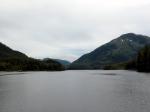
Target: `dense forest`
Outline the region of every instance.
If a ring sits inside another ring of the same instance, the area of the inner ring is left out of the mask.
[[[139,51],[137,55],[138,56],[133,57],[133,59],[129,61],[121,63],[111,64],[104,67],[105,70],[110,70],[119,69],[134,70],[138,71],[139,72],[150,72],[150,45],[147,45]]]
[[[31,58],[24,54],[20,52],[14,50],[1,43],[0,44],[0,71],[58,71],[63,70],[65,69],[63,65],[56,61],[51,59],[43,60],[42,60]]]
[[[36,59],[30,58],[2,58],[4,59],[0,59],[0,71],[57,71],[64,70],[64,67],[59,63],[52,60],[48,60],[44,61]]]
[[[150,45],[146,45],[143,49],[140,50],[137,57],[134,57],[136,58],[132,61],[128,63],[127,62],[126,69],[132,69],[136,70],[140,72],[150,72]]]

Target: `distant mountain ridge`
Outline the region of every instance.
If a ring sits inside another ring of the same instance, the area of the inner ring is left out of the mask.
[[[142,35],[140,35],[132,33],[128,33],[123,35],[101,46],[90,53],[86,54],[82,56],[71,64],[70,67],[70,69],[103,69],[105,66],[113,64],[125,62],[133,59],[137,54],[139,50],[145,46],[145,45],[150,44],[150,37]]]
[[[60,63],[64,66],[66,67],[64,68],[68,68],[71,63],[72,62],[67,61],[67,60],[55,59],[53,60],[56,61]]]
[[[63,66],[58,62],[50,59],[46,60],[42,60],[31,58],[24,54],[18,51],[13,50],[7,46],[1,43],[0,44],[0,71],[59,71],[64,70],[64,66]]]
[[[72,62],[66,61],[68,60],[55,59],[50,58],[46,58],[42,60],[46,60],[50,59],[60,63],[61,64],[66,68],[68,68],[71,63]]]

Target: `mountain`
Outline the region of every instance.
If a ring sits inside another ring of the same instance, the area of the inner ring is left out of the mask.
[[[145,45],[150,44],[150,38],[148,36],[140,35],[132,33],[128,33],[128,34],[121,35],[121,36],[101,46],[90,53],[86,54],[82,56],[77,60],[73,62],[70,66],[70,69],[103,69],[107,66],[115,64],[123,63],[133,59],[137,54],[139,50],[145,46]]]
[[[55,59],[54,60],[58,62],[64,66],[66,67],[64,68],[68,68],[71,63],[72,62],[67,61],[67,60]]]
[[[36,59],[31,58],[24,54],[18,51],[13,50],[7,46],[1,43],[0,44],[0,71],[57,71],[64,70],[64,68],[61,64],[56,61],[50,59],[46,60],[42,60]]]
[[[16,58],[14,57],[22,58],[26,58],[28,57],[24,54],[18,51],[13,50],[7,46],[2,43],[0,43],[0,58],[4,58],[8,57],[6,58],[10,57],[13,58],[11,57]]]
[[[47,58],[42,59],[45,60],[49,60],[50,59],[55,61],[59,63],[65,67],[66,68],[68,68],[71,63],[70,62],[66,60],[57,59]]]

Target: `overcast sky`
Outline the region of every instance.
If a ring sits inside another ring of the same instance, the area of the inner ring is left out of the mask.
[[[53,58],[66,59],[70,61],[73,61],[82,55],[91,51],[103,44],[123,34],[131,32],[150,36],[150,0],[0,0],[0,41],[14,49],[25,53],[29,56],[36,58],[41,58],[48,57]]]

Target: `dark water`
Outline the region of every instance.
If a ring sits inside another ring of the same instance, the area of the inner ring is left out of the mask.
[[[34,72],[20,73],[22,74],[16,73],[0,73],[0,112],[150,112],[150,74],[143,74],[134,72],[126,71],[66,71],[62,72]]]

